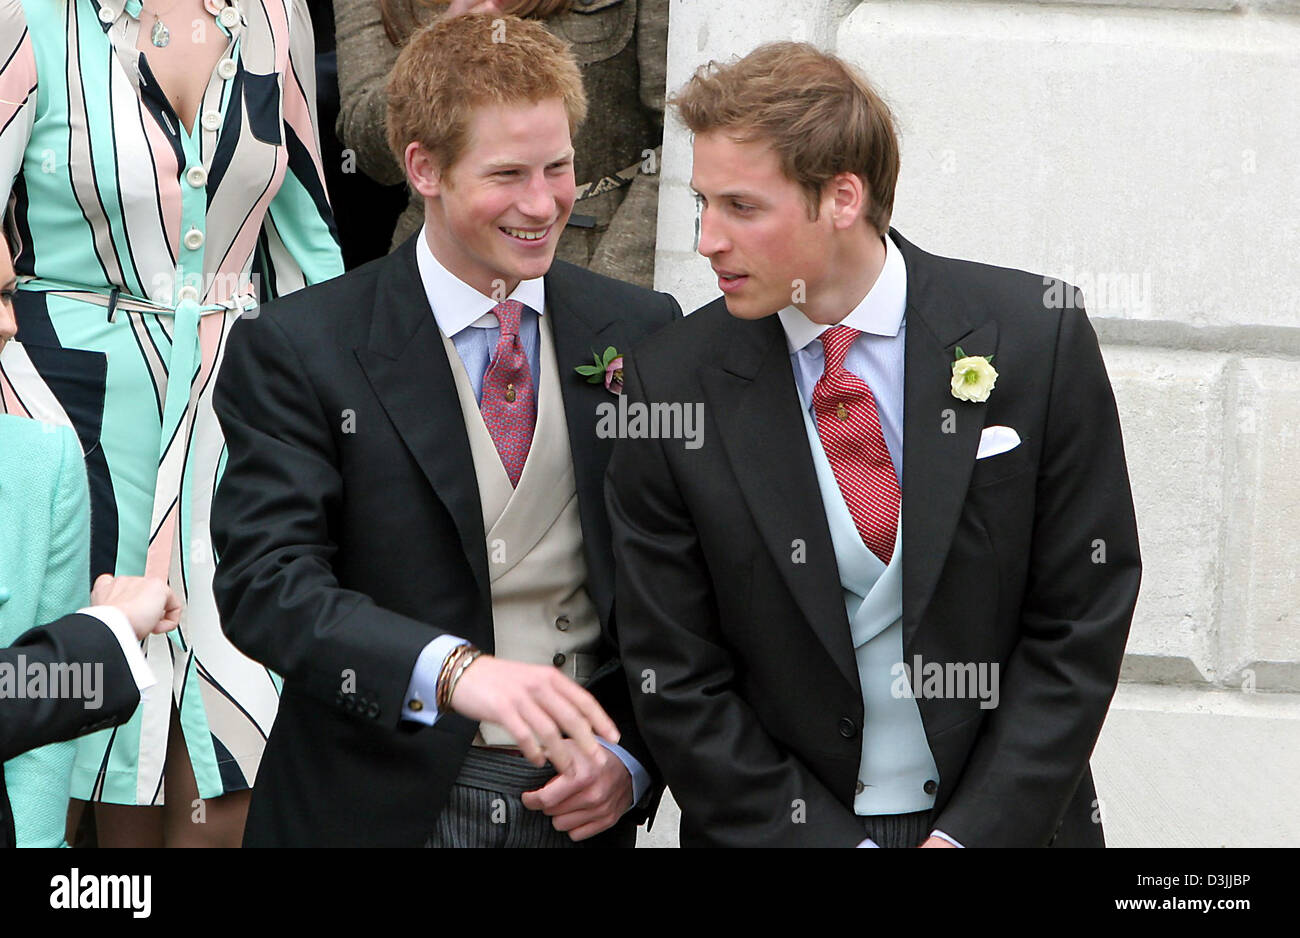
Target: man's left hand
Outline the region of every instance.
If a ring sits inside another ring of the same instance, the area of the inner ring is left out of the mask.
[[[632,805],[633,791],[632,778],[628,770],[618,757],[602,746],[596,759],[590,758],[567,739],[561,743],[570,748],[573,764],[570,772],[557,775],[539,790],[522,793],[521,800],[526,808],[539,811],[551,817],[555,830],[568,833],[573,841],[585,840],[612,827]]]

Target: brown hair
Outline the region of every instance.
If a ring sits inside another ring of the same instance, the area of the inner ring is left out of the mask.
[[[406,147],[414,141],[425,147],[444,170],[452,166],[465,149],[472,109],[485,105],[533,103],[558,97],[563,103],[572,135],[586,116],[587,102],[580,71],[567,42],[553,35],[537,22],[483,13],[436,21],[414,33],[400,54],[387,83],[387,140],[399,163],[404,164]]]
[[[552,15],[569,11],[573,0],[507,0],[502,13],[521,17],[543,19]],[[393,46],[401,46],[409,36],[410,30],[400,25],[394,0],[377,0],[380,9],[382,21],[387,37]],[[418,22],[418,18],[414,16],[416,7],[448,6],[452,0],[405,0],[405,12],[412,15],[405,17],[405,23]]]
[[[724,65],[714,61],[700,67],[684,88],[669,99],[691,132],[698,134],[720,129],[739,142],[762,140],[774,147],[784,175],[804,188],[811,219],[817,219],[823,184],[844,170],[858,175],[867,187],[870,203],[865,218],[882,234],[888,229],[899,168],[899,149],[893,117],[887,105],[859,72],[837,57],[805,43],[781,42],[762,45],[741,59]]]

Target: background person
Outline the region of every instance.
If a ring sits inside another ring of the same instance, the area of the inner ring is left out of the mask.
[[[185,603],[184,621],[169,637],[150,637],[145,652],[159,683],[127,725],[81,739],[72,778],[72,795],[99,803],[95,818],[101,846],[237,845],[252,783],[278,702],[278,678],[234,649],[221,631],[210,588],[214,559],[208,533],[209,502],[225,461],[220,429],[210,407],[214,379],[232,323],[257,302],[341,273],[342,265],[317,156],[311,23],[302,0],[234,4],[221,0],[130,3],[119,0],[0,0],[0,201],[18,283],[14,301],[19,334],[0,357],[0,410],[73,427],[85,457],[91,497],[90,573],[145,574],[168,581]],[[193,823],[195,797],[204,799],[203,823]]]

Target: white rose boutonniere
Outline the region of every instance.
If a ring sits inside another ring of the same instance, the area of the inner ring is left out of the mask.
[[[986,402],[999,374],[991,364],[993,356],[967,356],[959,345],[955,350],[956,358],[952,367],[951,391],[953,396],[959,399],[974,402]]]

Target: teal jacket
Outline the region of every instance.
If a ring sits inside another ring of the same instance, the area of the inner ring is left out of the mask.
[[[81,448],[73,429],[0,413],[0,647],[7,646],[33,626],[48,623],[89,604],[89,575],[90,515],[87,477]],[[7,790],[18,846],[63,846],[71,771],[77,743],[70,741],[41,747],[4,762],[0,793]]]

